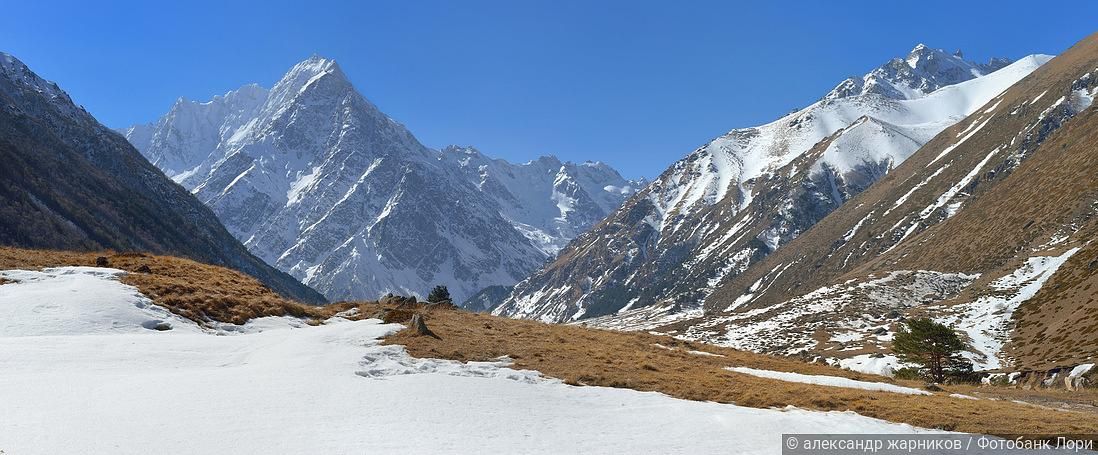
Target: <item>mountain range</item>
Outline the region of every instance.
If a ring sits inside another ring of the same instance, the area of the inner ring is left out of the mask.
[[[693,307],[686,301],[666,301],[623,307],[581,320],[585,325],[622,330],[643,330],[747,350],[824,361],[865,372],[889,374],[902,364],[890,352],[890,343],[906,318],[927,316],[959,330],[967,345],[965,354],[978,371],[1029,374],[1046,382],[1073,368],[1089,366],[1098,347],[1098,308],[1092,288],[1098,267],[1098,251],[1091,242],[1098,230],[1098,189],[1093,100],[1098,93],[1098,37],[1087,38],[1058,57],[1029,56],[989,74],[940,88],[912,101],[927,102],[951,93],[963,93],[964,118],[954,121],[869,185],[787,240],[768,242],[767,230],[752,223],[760,213],[733,214],[719,230],[726,236],[754,238],[751,261],[711,282]],[[874,121],[863,116],[784,165],[763,173],[750,199],[779,209],[761,213],[771,227],[788,219],[805,198],[789,198],[786,192],[772,193],[808,171],[850,133]],[[548,302],[550,311],[525,313],[530,317],[583,316],[583,299]],[[880,139],[865,135],[856,141],[882,151]],[[647,189],[625,204],[625,209],[641,205]],[[737,250],[721,250],[720,258],[736,260]],[[701,272],[721,274],[720,267],[702,266]],[[532,280],[526,280],[508,298],[513,300]],[[560,259],[547,269],[570,267]],[[800,181],[801,191],[819,186]],[[699,262],[692,260],[685,268],[693,270]],[[576,242],[561,252],[565,259]]]
[[[981,65],[964,60],[959,52],[951,54],[919,44],[905,58],[896,58],[862,76],[846,79],[814,103],[764,126],[735,129],[698,148],[668,169],[595,228],[573,241],[556,259],[517,285],[512,294],[494,310],[496,314],[564,322],[645,308],[646,320],[682,317],[701,311],[711,293],[726,281],[732,279],[794,239],[895,168],[939,132],[956,123],[1048,60],[1048,56],[1030,56],[1013,63],[1000,58]]]
[[[1092,361],[1098,342],[1095,332],[1098,310],[1091,285],[1098,265],[1098,252],[1093,244],[1098,210],[1098,154],[1094,153],[1096,122],[1092,102],[1098,91],[1098,38],[1098,34],[1082,41],[985,103],[962,121],[942,132],[896,169],[802,235],[740,275],[722,283],[712,295],[703,316],[677,324],[682,336],[767,352],[839,358],[853,365],[896,361],[883,355],[899,321],[914,315],[927,315],[961,330],[970,345],[969,359],[981,370],[1050,370]]]
[[[374,299],[388,293],[420,295],[439,283],[471,309],[507,316],[622,330],[641,330],[751,351],[804,357],[866,372],[887,374],[901,363],[889,353],[889,343],[907,318],[927,316],[956,328],[967,342],[966,356],[981,372],[1054,371],[1091,362],[1098,347],[1098,305],[1091,290],[1098,267],[1098,179],[1093,100],[1098,92],[1098,34],[1056,57],[1039,55],[974,63],[955,53],[920,45],[861,76],[845,79],[811,105],[765,125],[730,130],[674,163],[654,181],[628,180],[601,162],[568,163],[550,155],[521,164],[490,158],[471,146],[427,147],[358,92],[334,61],[314,56],[293,66],[270,90],[253,84],[200,103],[180,98],[159,121],[114,132],[101,125],[62,91],[7,54],[0,54],[0,155],[7,164],[0,172],[0,243],[29,248],[138,251],[177,255],[242,270],[288,298],[309,302]]]
[[[165,116],[152,124],[129,127],[122,133],[154,164],[211,208],[231,232],[256,255],[323,293],[330,299],[372,299],[391,292],[423,296],[433,285],[446,285],[458,302],[489,286],[513,286],[574,237],[618,207],[642,182],[628,181],[604,163],[570,163],[548,156],[521,165],[487,157],[472,147],[449,147],[436,151],[421,144],[404,126],[388,117],[354,88],[335,61],[314,56],[294,66],[270,90],[251,84],[203,103],[179,99]]]

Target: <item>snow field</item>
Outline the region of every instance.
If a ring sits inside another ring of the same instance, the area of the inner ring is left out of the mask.
[[[836,387],[888,392],[913,395],[933,395],[929,392],[912,388],[883,383],[854,380],[840,377],[821,375],[807,375],[798,373],[782,372],[742,367],[730,367],[726,370],[764,378],[775,379],[790,382]]]
[[[411,358],[400,346],[380,346],[378,339],[401,327],[376,320],[352,321],[337,318],[312,328],[285,318],[263,318],[233,332],[204,330],[187,321],[176,320],[171,331],[154,331],[140,325],[151,312],[164,311],[150,304],[138,309],[134,302],[148,300],[117,280],[117,270],[68,268],[34,277],[42,286],[27,294],[31,279],[0,286],[0,307],[6,324],[0,338],[0,448],[17,454],[86,453],[466,453],[470,451],[552,453],[779,453],[781,432],[830,432],[907,433],[927,431],[844,412],[764,409],[673,399],[662,394],[610,388],[569,386],[534,372],[509,369],[507,359],[464,364],[453,361]],[[98,308],[43,320],[35,330],[9,331],[15,322],[31,322],[42,300],[63,308]],[[5,277],[26,277],[37,272],[3,272]]]

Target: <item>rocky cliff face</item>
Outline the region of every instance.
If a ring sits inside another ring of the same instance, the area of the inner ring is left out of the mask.
[[[123,137],[101,125],[54,84],[42,79],[12,56],[0,53],[0,156],[5,164],[0,167],[0,242],[21,247],[90,250],[96,249],[135,250],[186,257],[208,263],[230,267],[248,273],[285,296],[313,303],[323,303],[323,297],[288,275],[273,268],[251,254],[227,232],[211,211],[144,159]]]
[[[607,315],[646,307],[647,313],[676,320],[684,312],[699,312],[717,285],[736,276],[799,235],[892,170],[936,134],[954,124],[1046,61],[1048,57],[1030,57],[1011,65],[1000,59],[987,64],[972,64],[958,56],[919,45],[905,59],[895,59],[859,78],[847,79],[814,104],[763,126],[733,130],[690,153],[592,230],[578,237],[552,262],[518,284],[505,303],[494,311],[498,314],[560,322]]]
[[[515,284],[575,235],[612,210],[634,191],[633,185],[607,166],[597,163],[572,164],[548,157],[520,165],[491,159],[468,147],[450,147],[440,152],[424,146],[403,126],[391,119],[356,91],[335,62],[315,56],[293,67],[270,91],[251,85],[204,103],[181,100],[158,123],[128,128],[125,135],[153,162],[214,210],[233,234],[255,253],[334,299],[375,298],[388,292],[421,295],[438,283],[447,286],[457,302],[488,286]]]

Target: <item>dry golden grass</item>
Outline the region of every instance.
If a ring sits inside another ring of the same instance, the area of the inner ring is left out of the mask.
[[[241,324],[252,318],[267,316],[294,316],[314,320],[326,319],[336,312],[350,308],[349,304],[323,306],[307,305],[285,299],[250,276],[226,268],[204,264],[185,259],[136,253],[76,252],[45,250],[34,250],[0,247],[0,269],[35,269],[60,266],[95,266],[97,257],[107,257],[110,267],[130,272],[120,280],[135,287],[156,303],[183,317],[202,323],[213,321]],[[138,271],[144,266],[149,268],[147,272]]]
[[[970,393],[977,387],[946,387],[947,391],[928,396],[917,396],[791,383],[730,372],[724,367],[737,366],[812,374],[821,374],[920,387],[919,383],[898,381],[785,358],[772,357],[641,333],[623,333],[502,318],[460,311],[427,311],[424,315],[428,325],[441,339],[415,336],[403,331],[388,337],[384,343],[404,345],[413,356],[467,361],[488,360],[505,354],[514,359],[516,368],[537,370],[548,376],[559,378],[570,384],[629,388],[642,391],[657,391],[677,398],[728,403],[761,408],[793,406],[816,410],[854,411],[862,415],[929,428],[999,435],[1065,433],[1098,434],[1098,421],[1093,414],[1049,409],[994,399],[971,400],[948,397],[951,392]],[[719,357],[690,354],[689,349],[723,355]]]

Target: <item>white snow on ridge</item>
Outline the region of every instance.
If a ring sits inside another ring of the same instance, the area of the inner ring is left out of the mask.
[[[668,216],[676,212],[685,212],[697,204],[713,204],[723,199],[735,188],[741,193],[740,208],[749,204],[753,196],[750,181],[784,166],[807,151],[815,144],[843,128],[851,127],[852,137],[826,151],[822,159],[812,166],[816,171],[825,164],[844,173],[861,164],[891,161],[896,166],[941,131],[976,111],[1012,85],[1052,58],[1047,55],[1030,55],[989,74],[926,93],[913,91],[904,95],[910,98],[893,99],[874,94],[865,94],[841,98],[827,97],[805,108],[762,126],[733,130],[698,149],[672,167],[662,179],[664,184],[658,196],[653,198],[661,217],[660,230]],[[873,122],[860,120],[867,115]]]
[[[783,372],[742,367],[728,367],[727,370],[748,375],[791,382],[846,388],[914,395],[933,395],[929,392],[912,388],[877,382],[860,381],[841,377],[820,375],[808,375],[797,373]]]
[[[287,325],[279,318],[268,318],[238,336],[221,336],[196,330],[159,332],[83,330],[105,324],[99,314],[76,313],[70,318],[50,318],[34,323],[34,312],[11,312],[11,306],[37,307],[38,302],[11,298],[34,284],[82,276],[78,285],[40,288],[35,297],[65,307],[84,305],[86,293],[103,296],[94,304],[123,315],[137,297],[113,279],[116,270],[74,268],[43,272],[48,278],[30,276],[30,272],[4,272],[18,283],[0,285],[4,327],[0,337],[0,443],[6,452],[22,454],[84,453],[93,454],[194,453],[512,453],[727,453],[731,446],[745,453],[779,453],[782,432],[917,433],[927,431],[844,412],[762,409],[676,399],[657,393],[614,388],[569,386],[534,372],[509,369],[506,359],[465,364],[453,361],[411,358],[400,346],[380,346],[378,339],[401,327],[376,320],[352,321],[337,318],[317,327]],[[36,333],[7,331],[15,324],[37,323]],[[126,294],[108,298],[100,289],[112,286]]]

